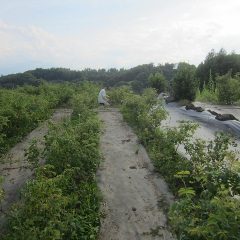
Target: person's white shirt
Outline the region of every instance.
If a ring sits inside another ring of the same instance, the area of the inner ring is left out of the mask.
[[[101,89],[98,96],[98,103],[101,104],[99,103],[106,104],[107,104],[106,98],[107,96],[106,97],[106,93],[105,89]]]

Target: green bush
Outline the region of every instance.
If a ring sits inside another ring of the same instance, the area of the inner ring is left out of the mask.
[[[85,176],[82,175],[81,169],[76,168],[66,169],[63,173],[58,175],[53,172],[55,170],[51,165],[47,165],[39,168],[36,179],[29,182],[22,193],[22,195],[24,202],[20,203],[12,210],[9,222],[9,234],[6,235],[4,239],[9,240],[21,240],[25,239],[38,240],[77,239],[96,239],[99,226],[99,215],[98,211],[99,207],[99,200],[96,194],[98,191],[96,184],[91,177]]]
[[[237,74],[233,79],[231,76],[231,72],[228,73],[222,76],[218,76],[216,80],[217,84],[217,88],[218,98],[220,103],[228,104],[232,104],[240,99],[240,78]]]
[[[74,99],[78,99],[81,94],[88,96],[88,100],[83,102],[87,103],[84,108],[73,105],[74,113],[71,120],[67,120],[56,125],[52,125],[46,137],[46,146],[44,155],[47,165],[37,168],[36,159],[38,155],[34,145],[27,152],[28,157],[35,167],[35,179],[28,182],[21,194],[22,199],[12,210],[9,214],[6,232],[2,239],[7,240],[24,240],[28,239],[35,240],[72,240],[97,239],[100,222],[100,214],[99,210],[100,200],[99,191],[96,184],[95,173],[100,159],[99,148],[99,143],[100,123],[96,115],[93,111],[92,101],[88,101],[97,97],[94,93],[95,86],[92,90],[90,85],[78,88]],[[83,106],[82,102],[73,101],[72,104],[79,104]],[[86,87],[88,90],[89,95],[86,92]]]
[[[179,127],[171,128],[165,128],[161,127],[161,120],[165,118],[164,110],[160,110],[159,115],[152,115],[151,111],[157,103],[152,91],[148,90],[148,92],[141,96],[132,94],[127,97],[123,104],[122,109],[124,119],[130,123],[134,128],[148,152],[154,164],[156,170],[160,172],[165,178],[177,198],[176,202],[171,207],[169,213],[169,221],[178,238],[182,240],[225,239],[231,240],[240,238],[240,213],[239,209],[240,201],[240,178],[237,158],[235,154],[231,149],[236,146],[230,137],[222,134],[216,135],[215,139],[211,141],[204,141],[200,139],[193,140],[192,136],[197,127],[196,125],[188,122],[181,123]],[[184,148],[188,157],[181,155],[178,150],[180,146]]]
[[[143,93],[142,95],[130,94],[124,99],[121,110],[126,121],[137,130],[139,130],[139,132],[144,131],[150,131],[150,132],[157,128],[160,124],[162,120],[166,118],[167,114],[162,105],[161,101],[157,99],[157,95],[155,90],[151,89],[146,89]]]
[[[111,89],[108,93],[107,93],[109,97],[111,105],[117,105],[117,106],[122,104],[125,99],[126,99],[129,94],[131,94],[131,89],[127,86],[123,86],[121,87]]]
[[[165,91],[167,88],[167,83],[168,85],[167,81],[162,73],[156,72],[158,73],[152,74],[151,73],[148,79],[149,83],[151,87],[156,89],[158,93],[158,94]]]
[[[228,195],[230,194],[224,190],[219,190],[215,197],[210,200],[202,197],[198,200],[189,198],[183,198],[177,201],[171,208],[169,215],[170,220],[173,228],[177,234],[178,239],[191,240],[213,239],[214,240],[234,240],[240,238],[240,233],[239,229],[240,223],[240,200]]]
[[[193,124],[189,122],[182,122],[179,127],[164,129],[160,128],[156,129],[154,138],[147,145],[147,149],[157,171],[162,174],[168,183],[172,190],[176,192],[179,188],[183,186],[182,181],[176,181],[175,174],[180,171],[184,170],[191,171],[191,164],[183,155],[179,154],[178,149],[181,144],[183,144],[191,139],[191,137],[197,126],[197,125]]]
[[[173,88],[174,96],[176,100],[186,99],[192,101],[194,100],[196,96],[197,86],[196,75],[195,77],[196,67],[193,65],[191,65],[187,63],[179,63],[176,75],[174,77],[173,84]]]
[[[204,102],[213,103],[218,103],[218,99],[217,90],[213,92],[206,88],[204,88],[201,93],[198,89],[196,97],[196,101]]]
[[[71,97],[73,93],[73,88],[67,85],[55,84],[56,85],[48,84],[43,84],[37,87],[29,86],[23,87],[13,90],[0,89],[0,141],[1,145],[0,150],[0,156],[8,150],[12,146],[19,141],[28,133],[33,129],[37,127],[40,122],[50,117],[52,113],[54,108],[62,104],[67,102]]]
[[[55,170],[60,173],[69,166],[74,167],[78,167],[84,172],[93,171],[92,173],[96,171],[97,164],[100,158],[98,150],[99,138],[99,127],[100,129],[99,121],[96,117],[92,115],[92,118],[76,120],[68,121],[58,125],[52,126],[46,138],[46,145],[45,154],[47,161],[47,163],[55,166]]]

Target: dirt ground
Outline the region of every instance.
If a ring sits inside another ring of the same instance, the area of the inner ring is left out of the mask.
[[[139,239],[143,240],[154,239],[162,239],[166,240],[175,239],[170,232],[168,228],[166,214],[166,209],[173,201],[173,197],[169,192],[166,184],[162,178],[155,172],[148,156],[145,150],[138,142],[137,136],[133,132],[127,124],[123,122],[121,114],[115,109],[100,110],[99,115],[104,125],[104,132],[101,138],[101,148],[104,159],[97,174],[98,183],[102,193],[103,197],[102,211],[104,216],[101,221],[100,240],[132,240]]]
[[[48,121],[46,121],[24,138],[23,141],[15,145],[4,157],[0,165],[0,175],[4,177],[3,188],[5,193],[5,197],[1,205],[0,220],[0,225],[3,224],[5,218],[5,214],[9,208],[13,203],[19,199],[21,189],[28,179],[32,176],[33,172],[29,168],[25,168],[28,164],[24,155],[25,153],[25,149],[28,149],[33,140],[36,140],[39,148],[42,149],[44,148],[44,137],[47,133],[48,129]],[[56,110],[50,120],[51,122],[56,123],[60,121],[65,118],[69,118],[73,110],[67,109],[56,109]],[[44,162],[44,160],[41,161]]]

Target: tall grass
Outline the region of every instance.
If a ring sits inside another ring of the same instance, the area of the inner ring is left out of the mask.
[[[216,90],[214,91],[210,91],[210,90],[206,88],[205,87],[201,93],[200,90],[197,91],[196,100],[197,101],[211,103],[217,104],[218,102],[219,104],[218,97]]]

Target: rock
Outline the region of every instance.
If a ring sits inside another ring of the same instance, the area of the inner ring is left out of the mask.
[[[135,166],[131,166],[128,168],[133,169],[137,169],[137,167]]]
[[[136,208],[134,207],[132,207],[132,211],[136,211]]]
[[[187,110],[191,110],[189,109],[193,110],[195,106],[191,103],[190,103],[186,105],[185,108]]]
[[[240,121],[236,118],[235,117],[235,116],[231,114],[220,114],[214,111],[210,110],[207,111],[209,112],[213,115],[217,117],[214,118],[220,121],[222,121],[235,120]]]
[[[233,116],[235,115],[229,114],[219,114],[217,115],[216,115],[215,119],[216,119],[220,121],[237,120],[238,122],[238,119]]]
[[[195,107],[195,111],[199,112],[203,112],[205,110],[201,107]]]
[[[198,112],[202,112],[205,110],[201,107],[198,107],[194,106],[191,102],[189,105],[188,103],[185,107],[186,110],[193,110]]]
[[[207,111],[209,112],[213,115],[215,116],[219,115],[217,112],[210,110]]]

